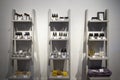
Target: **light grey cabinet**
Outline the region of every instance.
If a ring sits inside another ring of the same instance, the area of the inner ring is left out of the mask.
[[[95,18],[94,16],[89,16],[88,14],[88,10],[86,10],[85,15],[85,38],[86,36],[85,40],[86,48],[85,46],[86,54],[86,80],[110,80],[111,71],[109,69],[109,54],[108,49],[109,41],[108,37],[109,31],[108,32],[109,27],[108,22],[109,22],[108,15],[108,11],[107,9],[104,11],[96,12]],[[93,13],[94,12],[90,13],[93,14]]]
[[[33,42],[34,38],[34,22],[35,14],[35,10],[29,11],[25,12],[27,11],[22,11],[13,9],[12,14],[12,36],[11,40],[12,38],[11,45],[12,47],[10,51],[10,61],[9,66],[10,64],[9,69],[9,75],[8,79],[11,80],[33,80],[34,76],[34,40]]]
[[[59,13],[53,12],[51,11],[53,10],[49,10],[48,17],[48,80],[70,80],[70,10],[68,10],[66,15],[64,15],[64,16]]]

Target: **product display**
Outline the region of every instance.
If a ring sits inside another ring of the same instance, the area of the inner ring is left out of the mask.
[[[70,80],[70,37],[69,35],[70,33],[69,26],[70,28],[69,24],[69,20],[70,12],[68,9],[67,17],[65,14],[65,16],[61,16],[60,13],[52,13],[50,9],[49,11],[48,20],[49,22],[48,28],[49,26],[48,30],[49,28],[48,36],[49,34],[48,39],[48,43],[49,41],[48,48],[48,56],[49,54],[48,61],[48,80]]]
[[[68,17],[66,16],[67,17],[59,16],[58,13],[53,13],[51,17],[51,18],[53,21],[57,21],[60,20],[61,21],[68,20]]]
[[[92,17],[91,20],[99,20],[99,18],[97,17]]]
[[[16,32],[15,37],[15,39],[31,39],[32,37],[30,33],[31,32]]]
[[[30,52],[21,50],[17,51],[19,52],[13,54],[12,57],[30,57],[31,56]]]
[[[58,14],[52,14],[52,19],[54,20],[58,20]]]
[[[91,20],[97,20],[100,21],[98,20],[102,21],[105,20],[105,13],[103,12],[97,12],[97,17],[92,17]]]
[[[14,75],[10,77],[12,78],[10,79],[14,78],[15,79],[20,78],[18,79],[23,78],[30,78],[31,74],[31,72],[27,71],[16,71]]]
[[[94,36],[95,39],[98,39],[98,33],[95,33]]]
[[[106,39],[105,34],[102,32],[97,32],[99,33],[95,32],[93,33],[89,33],[89,39],[92,39],[90,40],[94,39],[99,40]]]
[[[68,39],[68,32],[62,31],[53,31],[55,32],[51,32],[51,39]]]
[[[21,75],[25,76],[23,75],[30,76],[31,74],[31,72],[27,71],[16,71],[15,74],[17,76],[23,76]]]
[[[15,37],[17,39],[21,39],[22,37],[22,32],[16,32]]]
[[[104,20],[105,19],[104,12],[99,12],[98,11],[97,16],[99,19],[100,20]]]
[[[86,52],[85,52],[87,56],[86,59],[87,57],[86,61],[87,59],[86,64],[87,62],[86,67],[86,79],[84,80],[111,80],[110,77],[112,73],[109,69],[108,65],[109,61],[108,52],[108,38],[107,40],[108,36],[108,10],[106,10],[103,12],[97,12],[97,17],[93,17],[87,16],[88,14],[88,10],[86,10],[85,18],[86,24],[85,29],[85,33],[83,34],[86,34],[85,42],[87,42],[83,45],[86,45],[86,49],[85,47]],[[87,20],[90,19],[92,20]]]
[[[34,53],[34,46],[33,48],[34,43],[33,38],[34,38],[33,31],[34,25],[32,24],[34,24],[32,20],[34,20],[35,11],[34,10],[30,11],[27,12],[29,13],[23,13],[23,11],[20,11],[16,12],[16,10],[13,10],[12,26],[13,32],[11,41],[12,43],[11,42],[12,49],[9,51],[11,51],[10,56],[10,63],[9,68],[10,66],[9,72],[10,70],[9,74],[10,73],[8,77],[8,80],[34,80],[34,75],[33,77],[34,71],[33,67],[34,65],[34,55],[33,57]],[[30,13],[32,14],[27,14]]]
[[[54,70],[52,72],[53,77],[54,76],[68,76],[68,73],[66,71]]]
[[[67,17],[59,17],[60,20],[67,20],[69,18]]]
[[[26,16],[26,20],[30,20],[30,15],[26,13],[24,13],[24,16]]]
[[[18,19],[23,20],[23,15],[21,14],[16,13],[16,12],[15,10],[14,17],[15,15],[15,20],[20,20]]]
[[[90,49],[88,53],[88,55],[92,57],[93,55],[94,57],[95,51],[92,49]]]
[[[59,52],[55,47],[55,49],[50,55],[51,58],[67,58],[68,57],[66,48],[62,48]]]
[[[16,10],[14,10],[14,20],[31,20],[30,14],[26,13],[21,14],[16,12]]]
[[[104,35],[105,37],[104,33],[100,33],[99,37],[102,39],[106,39],[105,38]]]
[[[62,58],[67,58],[68,57],[67,53],[67,49],[66,48],[62,48],[61,51],[62,54],[61,55]]]
[[[26,39],[30,39],[31,37],[29,32],[25,32],[24,37]]]
[[[12,46],[10,57],[10,75],[7,80],[34,80],[34,76],[37,74],[34,75],[34,57],[36,57],[35,53],[34,48],[36,48],[34,42],[35,39],[34,36],[35,35],[33,30],[34,26],[34,20],[35,14],[34,9],[32,13],[28,12],[23,13],[25,12],[22,11],[18,12],[15,10],[13,10],[13,14],[12,27]],[[85,34],[84,46],[85,58],[86,63],[82,66],[86,69],[85,76],[86,80],[105,80],[106,77],[109,77],[113,74],[110,70],[108,65],[109,61],[108,50],[109,42],[108,37],[109,39],[108,32],[108,11],[107,9],[103,12],[97,12],[97,17],[91,16],[87,16],[87,11],[86,9],[85,16]],[[48,50],[47,75],[47,80],[71,80],[70,77],[71,76],[70,71],[71,62],[70,57],[71,59],[70,46],[70,10],[68,10],[67,15],[62,16],[58,13],[52,13],[50,9],[49,11],[48,18],[48,47],[47,52]],[[90,20],[87,20],[87,17],[90,17]],[[102,77],[103,79],[100,78]]]
[[[89,69],[88,74],[90,77],[109,77],[113,74],[112,73],[110,70],[105,68],[100,68],[102,69]]]
[[[89,35],[89,39],[94,39],[93,33],[90,33]]]

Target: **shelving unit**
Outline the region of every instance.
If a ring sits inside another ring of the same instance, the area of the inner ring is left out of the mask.
[[[49,29],[48,34],[49,38],[48,36],[48,80],[70,80],[70,25],[69,27],[70,19],[70,10],[68,10],[67,15],[63,16],[60,16],[60,13],[54,13],[50,10],[49,9],[48,18],[49,16],[48,21],[48,25]]]
[[[86,39],[85,37],[86,50],[85,48],[86,52],[86,57],[87,55],[86,60],[87,63],[86,68],[86,80],[110,80],[110,77],[112,73],[111,72],[108,68],[109,68],[109,59],[108,46],[109,44],[108,33],[109,35],[108,31],[108,27],[109,29],[108,24],[109,20],[108,19],[108,10],[106,9],[105,11],[101,12],[97,12],[97,17],[92,17],[88,16],[88,10],[85,11],[85,35]],[[106,71],[108,72],[106,75]]]
[[[34,22],[35,14],[35,10],[29,11],[27,13],[21,12],[23,11],[18,11],[14,9],[13,8],[12,15],[12,48],[10,56],[10,70],[8,80],[33,80],[34,78],[34,53],[33,55],[34,51],[34,42],[33,44],[34,36],[34,32],[33,34],[34,28]]]

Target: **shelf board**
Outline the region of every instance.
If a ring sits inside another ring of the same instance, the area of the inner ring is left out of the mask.
[[[33,39],[14,39],[12,40],[24,41],[31,41]]]
[[[64,40],[62,41],[66,40],[70,40],[68,38],[66,39],[49,39],[51,40],[60,41]]]
[[[61,79],[61,80],[65,79],[69,79],[71,77],[67,76],[52,76],[52,71],[49,76],[49,79]]]
[[[50,20],[50,22],[69,22],[69,19],[65,20]]]
[[[32,20],[11,20],[14,22],[32,22]]]
[[[89,77],[90,80],[111,80],[111,78],[109,77]]]
[[[107,41],[107,39],[87,39],[90,41]]]
[[[68,56],[67,58],[48,58],[51,60],[69,60]]]
[[[24,53],[33,53],[31,52],[21,52]],[[18,52],[13,52],[16,53],[20,53]]]
[[[27,60],[31,59],[31,56],[27,57],[11,57],[11,59],[15,59],[22,60]]]
[[[93,33],[105,33],[105,31],[88,31],[88,34]]]
[[[110,22],[107,20],[90,20],[87,22]]]
[[[26,79],[24,80],[29,79],[31,78],[31,76],[23,75],[18,76],[12,75],[14,76],[10,76],[9,79],[21,79],[23,80]]]
[[[58,32],[69,33],[69,31],[49,31],[53,33],[54,32]]]
[[[30,32],[31,34],[32,30],[21,30],[19,31],[14,31],[17,32]]]
[[[89,57],[91,56],[87,57],[91,60],[108,60],[108,57]]]

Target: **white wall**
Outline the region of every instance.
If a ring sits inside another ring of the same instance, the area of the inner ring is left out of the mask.
[[[78,68],[78,64],[81,64],[81,60],[83,45],[83,40],[84,22],[84,17],[85,9],[92,10],[90,11],[109,9],[109,20],[110,18],[109,27],[109,32],[110,38],[109,36],[110,42],[109,48],[110,58],[110,69],[113,71],[112,80],[120,80],[119,73],[120,75],[120,65],[119,61],[120,57],[120,35],[119,29],[120,31],[120,9],[119,11],[120,5],[120,0],[58,0],[60,1],[56,0],[0,0],[0,80],[4,80],[5,75],[6,76],[8,68],[8,63],[9,57],[8,52],[10,44],[10,32],[9,30],[11,26],[11,17],[12,9],[35,9],[36,11],[36,20],[37,22],[39,47],[40,64],[42,80],[47,80],[47,43],[48,19],[48,9],[51,9],[61,11],[66,11],[67,9],[71,9],[71,80],[76,80],[75,76],[77,72]]]

